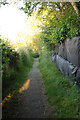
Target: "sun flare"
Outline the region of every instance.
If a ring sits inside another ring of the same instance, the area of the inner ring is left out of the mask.
[[[39,30],[38,30],[36,21],[35,17],[28,17],[24,12],[19,10],[19,9],[15,7],[10,5],[11,6],[4,6],[6,7],[2,6],[0,9],[0,17],[1,15],[0,22],[0,35],[4,38],[8,38],[8,39],[12,44],[16,45],[19,44],[17,45],[21,44],[21,46],[26,44],[24,43],[31,43],[32,41],[32,36],[36,34]]]

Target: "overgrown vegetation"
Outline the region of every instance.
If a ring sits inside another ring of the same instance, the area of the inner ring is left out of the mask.
[[[27,79],[27,74],[29,71],[32,65],[33,61],[33,53],[31,49],[27,48],[28,49],[24,48],[23,50],[23,48],[17,51],[14,50],[10,47],[9,42],[7,45],[3,40],[1,45],[2,47],[2,87],[3,93],[2,95],[3,99],[7,96],[9,95],[7,94],[12,94],[17,91],[19,90],[19,89]]]
[[[74,37],[80,35],[80,15],[78,14],[77,14],[76,10],[74,10],[72,5],[68,3],[67,4],[63,3],[53,3],[51,1],[46,7],[46,5],[41,9],[40,10],[39,15],[42,15],[39,17],[42,21],[42,23],[40,27],[42,28],[41,35],[41,40],[44,41],[45,45],[45,46],[43,45],[42,50],[41,52],[40,50],[40,62],[39,67],[43,77],[45,86],[45,94],[46,94],[48,99],[48,103],[51,107],[52,111],[52,113],[50,116],[50,117],[55,118],[78,118],[80,117],[79,102],[80,99],[79,92],[80,91],[76,85],[77,84],[73,84],[73,82],[68,79],[68,76],[66,79],[58,69],[55,64],[51,62],[51,50],[55,48],[58,44],[64,41],[65,39]],[[47,49],[45,49],[45,47],[46,46]],[[55,6],[54,4],[55,4],[57,5]]]
[[[51,56],[49,51],[45,50],[45,48],[44,48],[41,55],[39,60],[40,64],[39,63],[39,68],[42,74],[42,77],[44,81],[45,89],[45,93],[47,97],[48,101],[49,106],[50,104],[51,111],[52,111],[50,116],[48,117],[55,118],[76,118],[80,117],[77,115],[79,115],[78,110],[79,98],[78,94],[79,95],[77,86],[70,81],[66,78],[64,78],[64,77],[60,71],[58,69],[55,64],[51,62]]]
[[[32,36],[32,37],[22,33],[22,39],[24,38],[24,45],[26,46],[25,40],[30,40],[34,42],[32,43],[26,43],[32,45],[35,51],[36,51],[40,50],[40,62],[39,67],[41,71],[45,86],[45,94],[47,95],[49,106],[50,104],[52,111],[52,115],[51,113],[50,117],[55,118],[77,118],[80,114],[78,111],[79,98],[78,95],[78,89],[76,85],[71,82],[66,78],[64,78],[60,71],[57,68],[55,64],[51,62],[51,55],[50,50],[53,50],[52,46],[53,46],[57,45],[63,41],[67,38],[71,38],[75,36],[79,36],[80,34],[80,15],[79,15],[71,4],[72,3],[59,2],[61,3],[51,2],[27,2],[24,0],[24,5],[25,5],[24,9],[23,6],[21,9],[26,13],[29,15],[34,16],[34,18],[37,18],[37,25],[34,24],[35,23],[35,19],[31,21],[34,25],[31,24],[33,27],[38,25],[38,28],[41,28],[39,32],[36,28],[36,33],[37,34]],[[16,93],[18,93],[20,88],[26,80],[27,78],[27,74],[32,66],[33,60],[32,56],[37,57],[39,57],[39,54],[36,52],[33,56],[33,53],[31,49],[27,49],[25,48],[18,51],[16,51],[11,47],[9,43],[5,43],[3,41],[1,45],[2,47],[2,73],[3,81],[2,79],[3,85],[3,99],[4,101],[4,97],[9,102],[8,98],[12,98],[13,101],[15,101]],[[80,11],[79,7],[80,3],[78,2],[76,3],[75,3]],[[18,39],[21,40],[21,34],[20,32]],[[22,41],[18,45],[22,46]],[[45,42],[46,48],[50,49],[46,50],[44,44]],[[7,3],[1,2],[5,5]],[[6,114],[8,110],[9,109],[6,109]],[[42,34],[37,33],[37,30],[38,32]],[[7,107],[5,106],[5,108],[9,108]],[[5,115],[5,111],[3,114]],[[37,11],[34,10],[37,9]],[[15,47],[17,47],[16,44]],[[40,36],[40,35],[41,35],[41,39]],[[42,46],[40,45],[43,44]]]
[[[50,13],[53,13],[49,11],[51,11],[49,8],[48,12],[46,10],[46,13],[47,15],[44,17],[43,18],[44,21],[45,19],[46,23],[43,27],[42,25],[42,30],[41,39],[45,42],[47,46],[50,46],[51,43],[55,44],[53,45],[58,45],[59,43],[63,41],[67,38],[71,38],[77,36],[79,36],[80,34],[80,17],[72,7],[71,5],[68,9],[67,7],[67,11],[66,9],[65,12],[61,13],[63,12],[58,11],[53,14],[53,15]],[[51,14],[51,17],[49,19],[49,21],[47,21],[47,16],[49,13],[49,17]]]

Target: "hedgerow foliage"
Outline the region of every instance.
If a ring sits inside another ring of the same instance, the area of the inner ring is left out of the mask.
[[[26,69],[26,70],[30,68],[32,64],[33,58],[33,54],[32,49],[26,48],[28,49],[24,48],[23,50],[23,48],[17,51],[12,48],[9,43],[10,42],[5,42],[4,40],[0,40],[3,42],[1,42],[2,54],[2,82],[3,94],[3,98],[4,98],[6,94],[5,93],[5,92],[10,86],[15,84],[18,78],[17,79],[17,75],[19,77],[20,75],[18,74],[23,74],[24,69]]]
[[[41,37],[44,41],[46,44],[50,45],[52,43],[56,45],[61,42],[65,40],[67,38],[71,38],[75,36],[79,36],[80,34],[80,15],[76,14],[76,12],[72,7],[72,6],[70,7],[63,12],[57,11],[56,13],[55,10],[53,16],[51,13],[51,18],[49,14],[47,14],[47,16],[49,15],[49,21],[46,19],[45,18],[47,25],[46,23],[43,27],[42,25],[42,32]]]

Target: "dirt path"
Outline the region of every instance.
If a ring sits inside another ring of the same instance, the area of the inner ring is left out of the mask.
[[[38,64],[39,64],[38,59],[34,59],[34,63],[32,68],[29,74],[28,78],[27,83],[26,83],[24,88],[21,88],[25,91],[23,91],[21,96],[21,100],[20,104],[16,106],[16,114],[12,117],[17,118],[47,118],[48,116],[48,108],[46,104],[46,101],[44,93],[44,86],[41,76],[39,69],[37,68]]]

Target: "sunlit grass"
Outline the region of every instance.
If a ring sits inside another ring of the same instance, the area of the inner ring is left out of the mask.
[[[28,89],[30,84],[30,80],[29,78],[19,90],[19,93],[22,93],[23,91]]]
[[[19,90],[18,90],[15,88],[15,91],[12,92],[12,91],[9,94],[8,96],[7,96],[3,99],[2,103],[0,104],[1,105],[3,106],[5,105],[5,103],[9,103],[11,99],[15,94],[16,92],[21,94],[24,90],[27,90],[29,88],[29,84],[30,84],[30,79],[26,80],[26,82],[23,84],[23,86],[19,89],[19,86],[17,86]],[[19,85],[19,82],[17,82],[16,84]],[[20,83],[20,84],[22,84]],[[20,86],[21,86],[21,85]]]

